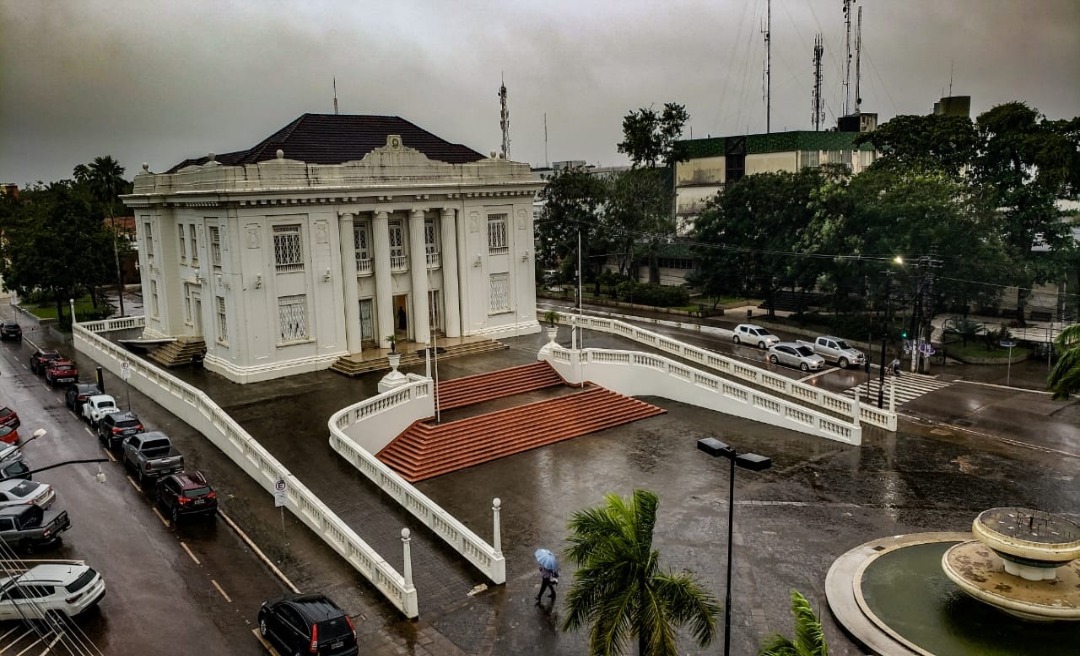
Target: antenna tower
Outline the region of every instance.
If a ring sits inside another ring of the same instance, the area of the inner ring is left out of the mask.
[[[822,73],[823,43],[823,35],[819,32],[815,38],[814,52],[813,57],[814,79],[814,84],[812,100],[812,121],[815,131],[820,131],[824,119],[822,89]]]
[[[334,100],[333,98],[334,114],[337,115],[338,113],[338,101],[336,89],[336,75],[333,78],[333,84]]]
[[[858,8],[857,18],[856,39],[855,71],[855,113],[859,115],[861,108],[861,95],[860,91],[861,73],[861,55],[862,43],[861,39],[862,11],[863,7],[860,5]]]
[[[771,133],[771,0],[767,0],[767,20],[766,25],[762,31],[766,48],[767,55],[765,67],[766,125],[766,133]]]
[[[546,111],[544,114],[544,135],[545,157],[545,168],[550,166],[548,154],[548,133],[546,115]]]
[[[502,133],[502,141],[501,154],[503,159],[508,159],[510,149],[509,126],[509,114],[507,104],[507,90],[502,79],[498,95],[500,99],[501,110],[500,114],[501,118],[500,125]]]
[[[845,70],[843,86],[844,97],[843,106],[843,115],[847,116],[850,111],[850,89],[851,67],[852,54],[851,51],[851,7],[853,0],[843,0],[843,12],[845,16],[845,29],[846,33],[845,42]]]

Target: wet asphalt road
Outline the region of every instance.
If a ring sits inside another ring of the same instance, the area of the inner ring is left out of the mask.
[[[422,618],[416,622],[403,621],[373,590],[289,516],[283,525],[268,496],[175,419],[158,418],[232,499],[225,506],[302,589],[326,591],[357,617],[366,654],[581,654],[586,636],[558,632],[562,607],[532,604],[538,584],[531,553],[538,545],[561,549],[567,520],[575,509],[600,504],[606,492],[627,493],[639,486],[659,493],[662,511],[654,542],[668,568],[693,570],[718,597],[723,599],[728,463],[712,460],[694,448],[697,438],[708,435],[772,457],[774,468],[762,473],[739,472],[736,487],[732,654],[752,654],[766,634],[791,631],[787,594],[792,587],[804,592],[821,614],[833,654],[860,654],[835,623],[824,604],[824,575],[835,558],[858,544],[883,535],[932,530],[967,530],[976,513],[995,505],[1025,505],[1078,517],[1080,448],[1076,403],[1043,405],[1028,394],[980,385],[954,385],[901,408],[914,418],[894,434],[865,429],[863,447],[849,447],[658,399],[647,399],[669,410],[663,415],[423,482],[418,487],[483,536],[490,536],[490,502],[495,495],[503,500],[503,545],[507,560],[508,583],[469,597],[471,588],[484,580],[333,455],[327,444],[326,420],[333,411],[374,393],[378,375],[350,381],[327,371],[259,385],[235,386],[210,373],[181,370],[180,375],[201,385],[309,485],[319,491],[393,566],[401,568],[399,529],[408,525],[414,532],[413,555]],[[442,361],[439,370],[442,379],[534,361],[542,336],[505,340],[514,347],[496,354]],[[586,346],[638,348],[610,337],[586,335]],[[935,426],[918,413],[946,412],[954,426]],[[684,638],[681,654],[719,653],[720,644],[701,650]],[[1005,419],[1025,411],[1014,432]],[[149,532],[157,518],[150,514],[139,522]],[[252,646],[237,632],[230,637],[236,645]],[[571,580],[570,566],[564,563],[564,582]],[[176,632],[198,634],[190,626]]]

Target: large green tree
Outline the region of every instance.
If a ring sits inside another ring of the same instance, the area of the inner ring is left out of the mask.
[[[879,126],[876,130],[860,134],[855,141],[856,146],[866,143],[872,144],[879,155],[871,167],[901,171],[913,169],[938,169],[957,177],[971,163],[976,153],[979,135],[972,121],[967,116],[925,115],[900,115]]]
[[[1053,393],[1055,399],[1061,400],[1066,399],[1072,394],[1080,393],[1080,323],[1073,323],[1065,328],[1058,336],[1054,343],[1060,352],[1059,360],[1055,364],[1048,377],[1048,386]]]
[[[575,512],[571,519],[568,558],[578,566],[567,600],[568,612],[562,627],[568,632],[589,625],[589,652],[592,656],[624,654],[631,638],[637,636],[639,656],[677,656],[677,628],[687,623],[698,644],[706,647],[715,637],[719,604],[711,594],[704,590],[691,574],[665,572],[660,569],[660,552],[653,547],[653,534],[657,518],[658,496],[651,491],[635,490],[629,499],[608,493],[605,505]]]
[[[649,282],[659,284],[658,254],[665,243],[671,240],[675,232],[675,223],[672,211],[674,197],[667,169],[647,168],[637,168],[612,174],[609,180],[609,200],[604,217],[604,228],[619,263],[620,274],[635,274],[637,261],[646,261],[649,271]]]
[[[97,156],[89,165],[77,165],[74,170],[75,179],[87,185],[93,198],[98,202],[109,222],[113,240],[113,256],[118,293],[120,314],[124,315],[123,273],[120,263],[121,248],[118,242],[114,213],[119,200],[119,194],[126,190],[128,183],[123,177],[124,169],[111,155]]]
[[[580,256],[585,277],[595,280],[604,260],[594,256],[606,254],[608,235],[601,225],[608,196],[606,180],[593,174],[583,167],[569,167],[560,170],[551,178],[540,196],[543,206],[535,226],[535,236],[537,252],[537,266],[543,268],[560,268],[565,276],[577,270],[580,237]]]
[[[828,650],[821,623],[810,604],[801,593],[796,590],[791,590],[791,609],[795,622],[794,640],[778,634],[766,640],[759,651],[757,656],[827,656]]]
[[[617,145],[618,152],[626,154],[635,168],[642,166],[654,168],[659,164],[670,167],[676,162],[685,160],[686,155],[679,140],[689,115],[684,106],[676,103],[666,103],[662,111],[658,112],[650,107],[629,112],[623,119],[623,134],[624,140]]]

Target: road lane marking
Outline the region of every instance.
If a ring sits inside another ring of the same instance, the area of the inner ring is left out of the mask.
[[[84,426],[84,430],[90,435],[93,437],[96,437],[96,434],[89,428]]]
[[[183,548],[197,565],[201,565],[201,563],[185,542],[181,541],[180,543]]]
[[[165,527],[169,527],[170,525],[169,521],[160,513],[157,507],[152,506],[152,511],[159,519]]]
[[[143,491],[140,485],[129,475],[126,476],[126,477],[135,489],[141,493]]]
[[[114,463],[118,462],[117,458],[112,454],[111,450],[105,447],[102,447],[102,449],[106,454],[109,459]]]
[[[211,583],[217,590],[220,594],[228,603],[232,603],[231,599],[226,593],[216,580],[211,579]]]

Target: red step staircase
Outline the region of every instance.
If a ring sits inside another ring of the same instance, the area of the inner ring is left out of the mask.
[[[550,444],[664,413],[663,409],[588,383],[584,390],[559,397],[440,424],[417,421],[380,451],[377,457],[409,481],[416,482]]]
[[[563,385],[566,383],[550,364],[544,361],[536,363],[442,381],[438,385],[438,401],[440,410],[444,411],[546,388]]]

